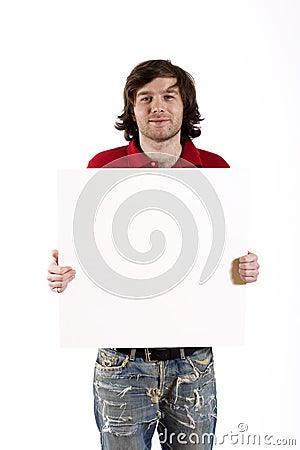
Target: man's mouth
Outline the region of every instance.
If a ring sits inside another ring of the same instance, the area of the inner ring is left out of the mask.
[[[166,124],[171,119],[165,118],[160,118],[156,119],[150,119],[149,122],[155,124],[153,125],[157,125],[157,126]]]

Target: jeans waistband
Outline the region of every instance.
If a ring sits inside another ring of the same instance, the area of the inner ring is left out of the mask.
[[[127,355],[129,355],[132,357],[129,359],[134,359],[135,357],[139,357],[144,359],[149,362],[163,361],[175,359],[179,358],[184,359],[188,356],[190,356],[198,350],[202,349],[202,347],[193,347],[175,348],[138,348],[134,349],[130,348],[115,348],[114,350]]]

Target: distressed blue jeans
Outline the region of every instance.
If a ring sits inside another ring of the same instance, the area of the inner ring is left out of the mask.
[[[166,361],[148,362],[141,358],[134,358],[111,349],[98,349],[98,356],[95,364],[94,385],[95,416],[100,433],[101,449],[106,450],[146,450],[151,449],[151,440],[157,425],[162,450],[175,450],[179,449],[194,450],[212,450],[216,421],[216,392],[212,348],[202,348],[189,356]]]

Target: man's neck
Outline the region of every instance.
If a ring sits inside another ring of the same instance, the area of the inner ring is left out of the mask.
[[[140,146],[144,153],[151,159],[158,161],[159,167],[172,167],[180,157],[182,150],[182,146],[180,142],[180,133],[172,138],[162,142],[157,142],[150,139],[144,136],[139,136],[140,142]]]

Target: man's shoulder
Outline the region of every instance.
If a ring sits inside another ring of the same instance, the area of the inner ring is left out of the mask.
[[[198,167],[209,168],[230,168],[229,164],[219,155],[210,151],[205,150],[197,148],[191,140],[187,140],[184,145],[182,154],[182,158],[187,160],[193,164]]]
[[[112,149],[102,151],[96,154],[89,162],[87,167],[90,168],[100,168],[106,165],[115,160],[123,157],[127,155],[127,150],[128,144],[123,146]]]
[[[215,153],[206,150],[198,149],[197,149],[199,152],[203,168],[229,168],[230,166],[221,156]]]

